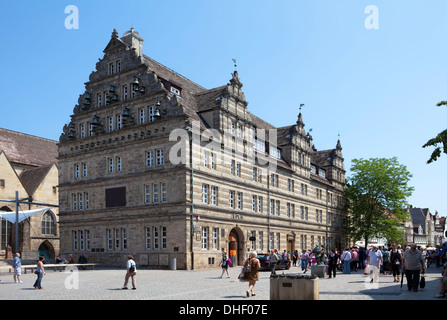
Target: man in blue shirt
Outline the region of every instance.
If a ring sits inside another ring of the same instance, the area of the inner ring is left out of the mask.
[[[21,266],[20,253],[16,253],[16,255],[13,260],[13,265],[14,271],[13,276],[15,284],[16,283],[22,283],[21,279],[20,281],[21,271]]]

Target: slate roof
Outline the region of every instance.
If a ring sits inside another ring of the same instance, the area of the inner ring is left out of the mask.
[[[52,168],[53,164],[49,164],[51,165],[47,165],[35,168],[25,170],[20,174],[19,178],[21,181],[23,186],[29,195],[32,196],[48,173],[51,168]]]
[[[42,138],[18,132],[0,128],[0,149],[4,151],[10,162],[20,164],[35,166],[39,166],[51,164],[57,162],[58,149],[57,145],[57,141]]]

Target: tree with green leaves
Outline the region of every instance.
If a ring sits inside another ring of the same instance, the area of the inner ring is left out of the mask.
[[[407,186],[412,176],[405,166],[400,164],[395,157],[390,159],[384,158],[372,158],[368,160],[358,159],[353,159],[351,170],[352,174],[348,179],[348,186],[345,192],[346,208],[348,211],[348,217],[345,222],[345,227],[347,235],[353,242],[365,239],[365,248],[368,244],[368,242],[372,237],[381,238],[385,238],[389,241],[396,241],[401,242],[403,238],[403,231],[401,227],[409,218],[409,214],[405,209],[407,205],[406,199],[411,195],[414,189],[413,187]]]
[[[442,152],[446,154],[447,154],[447,130],[444,130],[436,136],[436,137],[429,140],[421,147],[425,148],[431,146],[435,147],[435,149],[432,153],[430,159],[426,162],[429,164],[435,161],[440,157]],[[447,105],[447,101],[442,101],[437,104],[438,107],[442,106]]]

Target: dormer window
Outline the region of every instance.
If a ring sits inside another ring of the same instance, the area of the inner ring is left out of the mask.
[[[176,94],[174,95],[180,96],[180,90],[178,88],[171,86],[171,90],[170,88],[171,93]]]
[[[270,147],[270,156],[278,160],[282,159],[281,158],[280,150],[279,149],[274,147]]]
[[[326,170],[319,168],[319,176],[323,178],[327,177],[326,176]]]

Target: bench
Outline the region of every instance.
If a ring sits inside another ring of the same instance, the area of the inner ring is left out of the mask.
[[[93,263],[86,263],[84,264],[44,264],[44,268],[46,271],[52,268],[53,268],[54,271],[58,270],[61,272],[67,268],[68,266],[69,268],[74,266],[79,269],[80,268],[92,267],[90,268],[94,271],[94,267],[99,264]],[[25,274],[27,273],[27,270],[29,270],[33,273],[37,267],[37,265],[22,265],[22,267],[21,267]],[[0,269],[1,270],[5,269],[9,269],[9,273],[11,273],[14,267],[10,266],[2,266]]]

